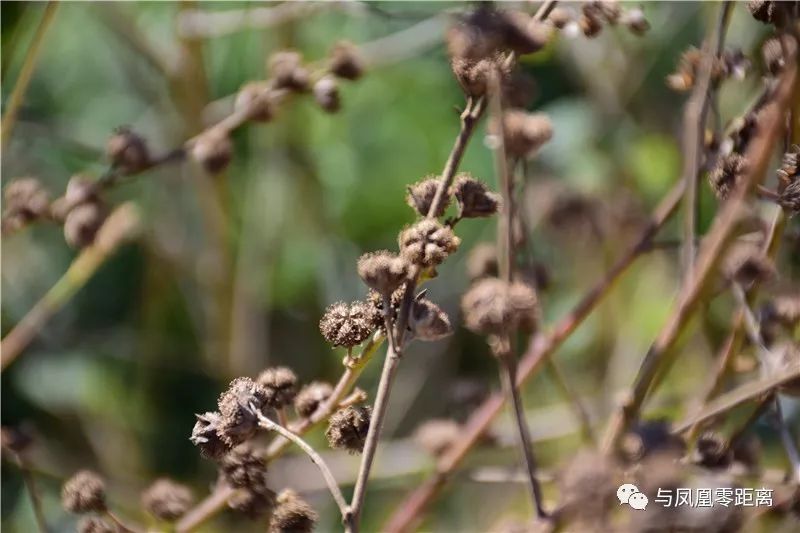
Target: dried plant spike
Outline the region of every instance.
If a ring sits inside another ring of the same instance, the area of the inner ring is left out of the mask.
[[[309,533],[313,531],[318,519],[318,515],[311,506],[294,491],[290,489],[285,489],[277,496],[277,505],[271,517],[269,525],[269,533]]]
[[[166,478],[159,478],[148,487],[142,494],[141,500],[143,508],[149,513],[160,520],[171,522],[175,521],[186,513],[193,503],[193,497],[190,489],[184,485],[177,483],[170,479]]]
[[[336,80],[333,76],[324,76],[315,83],[313,87],[313,94],[316,102],[323,110],[329,113],[334,113],[340,110],[341,106],[341,101],[338,84]]]
[[[99,516],[85,516],[78,522],[76,530],[79,533],[118,533],[118,530],[115,524],[113,524],[104,518]]]
[[[78,205],[69,211],[64,222],[64,237],[69,246],[76,249],[81,249],[92,244],[98,232],[106,219],[107,213],[103,205],[99,202],[92,202]]]
[[[267,122],[271,120],[274,114],[273,106],[270,95],[270,87],[268,83],[263,81],[257,81],[244,84],[237,94],[234,104],[234,110],[238,113],[246,113],[249,119],[256,122]]]
[[[457,441],[461,436],[463,429],[456,421],[449,419],[431,419],[418,426],[413,435],[414,442],[428,453],[435,457],[439,457]]]
[[[220,396],[218,403],[219,411],[221,415],[220,426],[218,432],[221,438],[231,447],[235,446],[249,439],[256,433],[258,425],[257,414],[251,410],[251,405],[259,411],[268,406],[269,395],[263,386],[247,377],[240,377],[231,382],[228,389]]]
[[[459,217],[466,218],[471,218],[488,217],[496,214],[501,202],[501,197],[496,193],[490,191],[484,183],[474,178],[468,174],[463,173],[456,177],[455,182],[451,188],[451,194],[456,198],[459,208]]]
[[[449,317],[441,308],[429,300],[424,298],[417,298],[412,305],[409,320],[409,326],[415,338],[425,341],[434,341],[439,340],[452,334],[453,330]]]
[[[117,127],[108,140],[106,147],[106,153],[113,167],[118,168],[126,173],[131,173],[139,171],[146,167],[150,161],[150,157],[148,148],[145,139],[134,132],[128,126]]]
[[[455,235],[450,227],[444,226],[436,220],[426,218],[403,230],[399,236],[399,246],[403,257],[410,263],[423,267],[430,267],[439,265],[451,254],[457,250],[461,240]]]
[[[297,393],[299,385],[297,376],[292,369],[284,366],[280,366],[267,369],[261,372],[257,379],[257,383],[263,387],[266,392],[266,405],[273,408],[278,409],[292,404]]]
[[[333,392],[333,388],[330,383],[319,381],[314,381],[302,388],[294,399],[294,407],[299,417],[306,418],[311,417],[324,402],[328,400]]]
[[[244,489],[259,494],[268,494],[270,490],[267,484],[268,477],[267,472],[267,462],[248,444],[244,444],[234,448],[220,460],[220,472],[228,486]]]
[[[273,81],[276,87],[288,89],[297,92],[303,92],[308,90],[310,81],[310,75],[307,69],[303,64],[303,59],[302,54],[294,50],[285,50],[274,53],[270,57],[268,63],[268,70]]]
[[[233,145],[230,139],[226,133],[212,129],[200,135],[195,141],[191,148],[192,157],[211,175],[216,175],[223,171],[231,162],[233,155]]]
[[[390,296],[405,280],[408,272],[407,262],[399,255],[385,250],[365,254],[360,257],[357,264],[357,271],[359,276],[368,287],[382,295]]]
[[[328,307],[319,324],[320,330],[324,338],[335,347],[339,346],[350,347],[360,344],[367,339],[374,329],[376,318],[375,308],[360,300],[349,304],[338,302]]]
[[[534,330],[537,320],[537,302],[535,294],[532,288],[521,282],[510,283],[497,278],[485,278],[475,282],[462,298],[462,307],[465,325],[468,329],[476,333],[486,335],[494,335],[511,332],[520,327]]]
[[[438,176],[430,175],[421,180],[407,187],[406,203],[415,210],[418,215],[423,217],[427,216],[439,186],[441,182]],[[434,216],[439,217],[443,215],[450,203],[451,197],[449,193],[446,193],[440,206]]]
[[[371,408],[368,406],[349,406],[339,410],[330,417],[329,422],[329,426],[326,432],[326,436],[331,447],[337,449],[344,449],[355,454],[360,453],[363,449],[369,428],[371,417]]]
[[[192,443],[198,447],[202,456],[207,459],[216,460],[220,458],[229,451],[230,447],[221,437],[219,432],[222,424],[222,418],[220,414],[216,412],[205,412],[207,413],[195,415],[197,420],[192,432],[190,439]]]
[[[550,140],[553,135],[552,122],[545,113],[529,113],[518,110],[511,110],[504,113],[502,121],[506,151],[510,156],[529,158],[536,154],[540,147]]]
[[[741,155],[737,153],[731,153],[718,161],[716,166],[708,173],[708,181],[713,191],[719,200],[726,200],[736,186],[742,176],[747,170],[747,160]]]
[[[336,76],[343,79],[352,80],[356,80],[361,77],[364,71],[364,62],[360,55],[357,47],[352,43],[348,41],[340,41],[335,44],[330,53],[329,67],[329,71]]]
[[[94,472],[87,470],[83,470],[78,472],[65,482],[62,488],[61,498],[64,509],[72,513],[79,514],[92,513],[90,512],[102,513],[106,511],[106,500],[105,484],[102,478]]]

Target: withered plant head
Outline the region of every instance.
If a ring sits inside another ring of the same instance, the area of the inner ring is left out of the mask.
[[[345,449],[354,454],[361,453],[364,446],[369,428],[371,417],[371,408],[368,406],[349,406],[339,410],[330,417],[329,422],[329,426],[326,432],[326,436],[331,447],[337,449]]]
[[[99,516],[85,516],[78,522],[76,530],[79,533],[118,533],[118,530],[115,524],[113,524],[104,518]]]
[[[329,113],[335,113],[339,111],[341,107],[341,100],[338,83],[333,76],[324,76],[314,83],[313,88],[313,96],[318,105],[325,111]]]
[[[151,484],[142,494],[141,499],[143,508],[149,513],[160,520],[171,522],[176,520],[185,514],[189,509],[193,502],[193,496],[191,490],[184,485],[177,483],[170,479],[166,478],[160,478]]]
[[[37,178],[29,177],[12,180],[5,188],[4,192],[5,208],[6,214],[12,216],[19,217],[22,223],[27,223],[47,215],[50,207],[50,195]]]
[[[451,323],[448,316],[438,305],[427,299],[418,297],[414,301],[411,307],[409,319],[409,327],[415,338],[424,341],[433,341],[441,339],[452,334],[453,330]]]
[[[456,442],[461,438],[464,429],[456,421],[449,419],[431,419],[419,425],[414,432],[413,438],[414,442],[432,456],[439,457]]]
[[[128,126],[122,126],[117,128],[108,140],[106,147],[106,153],[113,167],[117,168],[126,173],[131,173],[136,172],[146,167],[150,161],[150,154],[145,139],[134,132]]]
[[[510,157],[528,158],[533,156],[547,142],[552,139],[553,133],[552,122],[545,113],[529,113],[519,110],[509,110],[504,113],[502,119],[504,139],[506,150]]]
[[[420,181],[408,186],[407,190],[406,201],[409,206],[420,216],[424,217],[428,214],[441,181],[438,176],[430,175]],[[440,217],[444,214],[451,201],[451,196],[448,191],[445,191],[441,204],[433,216]]]
[[[73,475],[70,479],[65,482],[62,488],[61,498],[64,509],[72,513],[79,514],[92,513],[90,512],[102,513],[106,511],[106,495],[105,484],[102,478],[94,472],[87,470],[82,470]]]
[[[288,89],[297,92],[304,92],[308,90],[310,81],[310,75],[308,70],[303,64],[303,58],[300,52],[293,50],[283,50],[275,53],[271,55],[268,61],[268,71],[276,87]]]
[[[299,388],[298,380],[297,376],[292,369],[284,366],[280,366],[267,369],[261,372],[257,379],[257,383],[262,386],[266,393],[266,405],[273,408],[278,409],[292,404]]]
[[[269,83],[264,81],[255,81],[244,84],[237,94],[234,105],[235,111],[239,113],[246,112],[249,119],[255,122],[267,122],[272,119],[274,113],[273,104],[271,100]]]
[[[258,426],[258,414],[252,408],[260,411],[269,406],[268,402],[270,398],[269,394],[263,386],[248,377],[240,377],[231,382],[228,389],[222,393],[218,401],[218,407],[221,415],[219,435],[231,448],[249,439],[256,433]]]
[[[329,64],[328,68],[331,73],[340,78],[350,80],[355,80],[361,77],[364,71],[364,61],[360,54],[358,49],[352,42],[346,41],[339,41],[333,47],[330,53]]]
[[[222,458],[219,464],[221,473],[226,483],[231,487],[245,489],[251,492],[262,494],[269,493],[267,463],[249,444],[245,443],[234,448]]]
[[[475,333],[486,335],[496,335],[513,332],[519,328],[534,329],[537,322],[538,308],[536,296],[534,290],[525,283],[517,281],[510,283],[498,278],[483,278],[474,283],[462,298],[462,310],[466,327]]]
[[[277,496],[277,505],[270,520],[269,529],[269,533],[308,533],[312,532],[318,520],[318,515],[311,506],[294,491],[290,489],[285,489]]]
[[[616,506],[616,491],[621,479],[621,473],[619,467],[611,458],[592,450],[582,450],[571,460],[557,476],[557,480],[564,511],[562,515],[570,521],[574,520],[584,524],[590,522],[601,523],[605,522],[610,511]]]
[[[322,404],[329,399],[334,390],[330,383],[319,381],[313,381],[302,388],[294,399],[294,409],[301,418],[310,418]]]
[[[451,194],[455,197],[458,205],[458,217],[471,218],[488,217],[493,215],[497,212],[501,202],[501,198],[499,194],[490,191],[484,183],[474,178],[470,174],[463,173],[458,175],[450,190]]]
[[[368,287],[382,295],[390,296],[406,279],[408,271],[408,266],[405,260],[397,254],[384,250],[365,254],[360,257],[357,264],[358,275]]]
[[[454,75],[467,96],[478,97],[485,95],[489,89],[493,76],[498,76],[500,85],[506,87],[511,77],[513,69],[513,63],[507,62],[502,54],[496,54],[476,59],[467,57],[454,56],[451,61],[451,65]]]
[[[209,174],[214,175],[218,174],[224,170],[231,162],[233,155],[233,145],[227,133],[216,129],[210,129],[198,137],[194,142],[191,148],[191,155]]]
[[[451,254],[457,250],[461,240],[455,235],[450,227],[442,225],[438,220],[425,218],[408,227],[401,232],[398,239],[401,255],[410,263],[424,268],[438,266]]]
[[[702,434],[698,439],[696,443],[696,449],[692,458],[694,463],[709,469],[725,469],[729,467],[733,460],[733,451],[727,446],[726,442],[719,434],[709,431]]]
[[[342,302],[338,302],[328,307],[319,324],[320,330],[324,338],[333,346],[352,347],[361,343],[368,338],[373,331],[378,318],[374,307],[362,301],[356,301],[349,304]]]
[[[708,173],[708,180],[712,190],[720,201],[727,199],[738,183],[743,175],[747,172],[747,159],[740,154],[736,153],[732,153],[718,160],[716,166]]]
[[[222,418],[218,412],[205,412],[207,413],[195,415],[197,419],[190,438],[191,442],[198,447],[202,456],[207,459],[216,460],[222,457],[230,448],[229,444],[221,438]]]

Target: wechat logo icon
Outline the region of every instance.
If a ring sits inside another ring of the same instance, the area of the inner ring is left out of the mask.
[[[647,496],[640,492],[636,486],[632,484],[622,484],[617,491],[617,496],[620,502],[620,505],[627,504],[634,509],[641,510],[645,510],[648,503],[648,499]]]

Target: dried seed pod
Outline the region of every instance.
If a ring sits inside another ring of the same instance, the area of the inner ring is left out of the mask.
[[[385,250],[364,254],[359,258],[357,266],[358,275],[368,287],[376,291],[380,294],[390,296],[403,282],[407,277],[408,266],[405,260],[398,255]]]
[[[798,158],[800,155],[800,145],[793,145],[783,156],[781,168],[777,172],[778,178],[783,185],[786,186],[796,181],[800,180],[800,173],[798,170]]]
[[[371,417],[371,408],[367,406],[349,406],[339,410],[330,417],[329,422],[329,426],[326,432],[326,436],[331,447],[337,449],[345,449],[354,454],[360,453],[363,449],[369,428]]]
[[[370,289],[367,298],[367,302],[373,309],[373,314],[375,321],[373,324],[374,328],[384,331],[384,296],[380,293],[374,290]],[[396,320],[400,308],[405,295],[405,285],[401,285],[391,294],[389,316],[392,321]]]
[[[338,84],[335,78],[331,76],[325,76],[318,80],[313,87],[313,93],[316,103],[325,111],[331,113],[337,112],[341,107],[341,100],[339,92]]]
[[[277,88],[285,88],[297,92],[303,92],[308,90],[310,81],[310,75],[307,69],[303,64],[303,58],[301,53],[293,50],[286,50],[277,52],[271,55],[268,62],[268,70]]]
[[[101,477],[94,472],[87,470],[82,470],[75,474],[65,482],[62,488],[61,498],[64,509],[72,513],[79,514],[83,514],[93,512],[102,513],[106,511],[106,500],[105,483]]]
[[[467,96],[477,97],[485,95],[489,89],[492,76],[499,75],[499,82],[502,87],[507,85],[513,70],[513,64],[506,62],[504,56],[499,54],[478,59],[460,57],[456,56],[451,61],[451,67],[456,78]]]
[[[86,516],[79,521],[76,529],[77,533],[118,533],[118,530],[116,526],[104,518],[99,516]]]
[[[519,328],[534,329],[537,322],[538,307],[535,293],[531,287],[521,282],[514,282],[510,283],[497,278],[485,278],[475,282],[462,299],[462,310],[464,314],[465,326],[473,332],[485,335],[500,334],[514,331]]]
[[[267,395],[266,400],[266,405],[276,409],[292,404],[298,391],[298,379],[293,370],[284,366],[279,367],[268,368],[259,375],[257,381],[264,389]]]
[[[220,414],[216,412],[205,412],[207,413],[195,415],[197,420],[192,432],[190,439],[192,443],[198,447],[202,456],[207,459],[216,460],[223,456],[231,448],[220,436],[219,432],[222,426],[222,418]]]
[[[211,129],[200,136],[195,140],[191,148],[192,157],[201,164],[208,173],[214,175],[218,174],[224,170],[231,162],[233,155],[233,145],[230,139],[226,133],[215,129]]]
[[[305,418],[311,417],[322,404],[328,400],[333,392],[333,388],[330,383],[318,381],[314,381],[302,388],[294,399],[294,404],[295,410],[300,417]]]
[[[785,188],[781,193],[778,202],[783,208],[789,211],[790,215],[797,214],[800,210],[800,180],[795,180],[787,186]]]
[[[426,217],[432,205],[435,196],[441,182],[438,176],[430,175],[425,178],[407,187],[406,203],[414,209],[419,216]],[[451,196],[449,192],[445,191],[441,204],[433,216],[438,217],[442,216],[451,202]]]
[[[482,278],[489,277],[498,277],[498,271],[497,250],[494,244],[490,243],[479,243],[473,247],[468,256],[467,261],[467,273],[470,280],[475,281]]]
[[[737,153],[732,153],[718,160],[716,166],[708,173],[708,181],[713,191],[719,200],[726,200],[747,170],[747,160],[741,155]]]
[[[145,510],[156,518],[169,522],[175,521],[186,513],[193,503],[193,497],[190,489],[184,485],[175,482],[167,478],[160,478],[151,484],[142,494],[142,505]]]
[[[320,330],[324,338],[332,345],[350,347],[357,345],[367,339],[374,329],[374,325],[376,321],[375,309],[364,302],[357,301],[350,304],[338,302],[328,307],[319,324]]]
[[[232,487],[246,489],[251,492],[261,494],[269,494],[268,483],[267,462],[260,456],[247,443],[234,448],[220,460],[220,471],[226,483]]]
[[[461,240],[455,235],[449,226],[444,226],[436,220],[426,218],[405,229],[400,233],[398,241],[401,255],[410,263],[423,267],[430,267],[439,265],[451,254],[457,250]]]
[[[228,507],[233,510],[243,514],[252,519],[256,519],[266,515],[270,515],[275,507],[275,494],[272,490],[262,493],[255,492],[248,490],[240,489],[228,498]]]
[[[649,31],[650,25],[646,18],[642,9],[638,7],[626,10],[622,18],[622,22],[634,35],[641,36]]]
[[[228,389],[222,393],[218,401],[218,406],[221,418],[218,434],[231,448],[251,438],[258,429],[258,414],[252,410],[262,411],[268,405],[269,395],[263,386],[247,377],[240,377],[231,382]]]
[[[234,110],[238,113],[247,113],[247,117],[251,120],[257,122],[267,122],[272,119],[274,112],[270,92],[270,87],[268,83],[263,81],[256,81],[247,83],[241,87],[236,97],[234,104]]]
[[[435,457],[439,457],[461,438],[464,429],[456,421],[448,419],[431,419],[421,424],[415,431],[413,437],[414,442],[428,453]]]
[[[708,468],[716,469],[729,467],[733,460],[733,453],[721,436],[712,432],[706,432],[699,437],[696,444],[696,449],[693,458],[694,463],[702,466]]]
[[[50,197],[48,192],[36,178],[30,177],[17,179],[12,181],[5,187],[4,194],[6,213],[11,215],[18,216],[26,223],[36,219],[47,215],[50,203]]]
[[[269,529],[269,533],[308,533],[312,532],[318,520],[318,515],[311,506],[294,491],[290,489],[285,489],[277,496],[277,505],[270,520]]]
[[[488,217],[494,215],[498,210],[502,198],[497,194],[488,190],[487,186],[484,183],[477,180],[468,174],[463,173],[456,177],[455,182],[451,188],[450,193],[456,198],[459,209],[458,217],[467,218],[471,218]]]
[[[143,169],[150,163],[150,157],[148,148],[145,139],[132,131],[129,127],[124,126],[116,129],[107,142],[106,149],[107,156],[110,160],[112,165],[125,173],[133,173]]]
[[[66,241],[72,248],[81,249],[92,244],[98,232],[106,219],[107,212],[104,206],[99,202],[91,202],[78,205],[69,211],[64,222],[64,236]]]
[[[330,53],[329,66],[329,71],[337,77],[349,80],[355,80],[361,77],[364,71],[364,62],[360,55],[357,47],[352,43],[348,41],[340,41],[335,44]]]
[[[553,137],[553,131],[552,122],[545,113],[529,113],[517,110],[505,111],[502,119],[505,147],[508,154],[515,157],[531,157],[547,142]]]
[[[435,341],[451,335],[453,331],[448,315],[438,306],[429,300],[422,298],[418,298],[412,303],[409,319],[409,327],[415,338],[425,341]]]

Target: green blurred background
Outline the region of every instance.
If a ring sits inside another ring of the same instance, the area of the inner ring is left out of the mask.
[[[190,165],[173,164],[151,171],[113,190],[109,201],[133,200],[144,214],[145,233],[110,259],[79,294],[49,322],[15,364],[2,374],[2,424],[28,424],[37,436],[32,452],[48,518],[55,531],[70,531],[75,521],[58,506],[60,483],[76,469],[92,466],[108,478],[113,505],[124,515],[143,521],[137,495],[155,476],[168,475],[192,486],[199,499],[215,479],[214,465],[201,459],[188,439],[196,413],[210,410],[229,380],[279,363],[293,367],[303,381],[338,378],[343,354],[330,349],[318,333],[317,322],[328,303],[363,298],[365,291],[354,270],[356,258],[365,251],[396,247],[396,232],[415,217],[403,200],[406,185],[441,170],[456,134],[463,96],[448,67],[441,26],[427,25],[418,40],[432,43],[397,61],[385,56],[361,80],[342,85],[343,110],[325,115],[310,98],[294,98],[271,124],[247,126],[234,133],[235,158],[225,176],[211,184]],[[180,10],[219,11],[252,7],[256,3],[63,3],[58,7],[14,131],[3,150],[2,180],[34,174],[58,195],[74,172],[103,173],[105,140],[114,127],[125,124],[146,137],[153,152],[164,153],[195,132],[203,120],[230,109],[231,97],[244,82],[263,78],[265,60],[272,51],[294,46],[311,61],[322,59],[335,41],[372,42],[465,3],[398,2],[333,4],[268,29],[251,29],[193,42],[179,39],[175,22]],[[528,167],[522,208],[528,221],[529,253],[549,271],[549,284],[540,297],[547,323],[561,317],[635,237],[637,225],[680,175],[678,136],[683,96],[669,92],[663,81],[687,46],[700,42],[719,5],[663,2],[643,5],[653,29],[641,39],[620,28],[608,28],[596,39],[558,37],[543,51],[522,59],[522,68],[536,79],[536,96],[530,108],[547,112],[554,122],[555,138]],[[454,336],[438,343],[414,345],[403,362],[384,434],[394,443],[378,455],[377,479],[370,486],[364,527],[372,532],[434,463],[406,439],[420,422],[438,416],[464,417],[467,385],[497,389],[496,368],[481,340],[458,327]],[[646,255],[557,355],[561,369],[601,423],[614,401],[613,392],[630,383],[641,356],[664,321],[677,285],[678,254],[668,249]],[[525,492],[520,484],[482,482],[472,469],[514,467],[513,434],[505,419],[496,424],[501,446],[475,454],[438,502],[425,529],[441,531],[487,530],[504,515],[526,516]],[[5,335],[64,272],[75,255],[56,226],[42,224],[2,240],[2,330]],[[704,325],[687,338],[684,355],[654,405],[653,415],[679,416],[701,383],[728,324],[733,300],[721,296],[710,305]],[[545,468],[554,468],[581,445],[573,415],[545,370],[523,391]],[[768,30],[737,5],[727,41],[755,59],[746,81],[725,83],[720,98],[723,119],[734,118],[760,89],[758,49]],[[46,4],[2,2],[2,86],[5,105]],[[474,220],[458,225],[463,246],[429,285],[429,294],[459,324],[458,301],[467,284],[466,256],[476,242],[494,240],[494,221]],[[336,530],[337,513],[326,491],[295,457],[274,463],[275,488],[298,486],[322,514],[321,531]],[[33,531],[33,515],[16,467],[2,462],[2,527],[8,531]],[[548,208],[553,193],[578,192],[599,214],[599,228],[557,223]],[[496,186],[490,151],[483,145],[483,126],[469,148],[461,168]],[[168,80],[159,65],[178,69],[193,57],[201,57],[204,74],[188,84]],[[205,526],[205,531],[260,530],[264,527],[227,513]],[[773,431],[760,425],[766,462],[782,467],[783,456]],[[352,481],[356,458],[332,454],[335,470]],[[372,396],[379,369],[379,358],[370,365],[360,383]],[[707,226],[717,204],[704,186],[701,225]],[[784,256],[784,276],[797,276],[799,257]],[[662,233],[663,240],[678,238],[675,222]],[[308,439],[325,449],[321,430]],[[404,41],[392,51],[402,52],[416,43]]]

